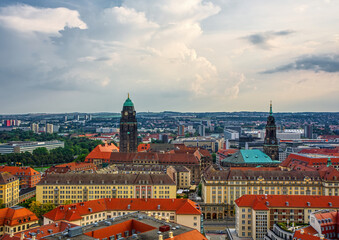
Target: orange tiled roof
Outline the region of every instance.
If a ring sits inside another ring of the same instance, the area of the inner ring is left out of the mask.
[[[36,221],[38,220],[37,216],[34,213],[27,209],[22,207],[13,207],[9,208],[6,208],[0,209],[0,225],[3,226],[3,225],[14,226],[22,224],[25,222],[29,222]]]
[[[148,151],[150,148],[150,144],[139,144],[138,146],[138,150],[136,151],[141,152]]]
[[[301,233],[302,230],[303,229],[307,229],[306,228],[302,228],[297,230],[297,232],[296,230],[293,236],[293,239],[302,240],[320,240],[321,238],[317,236],[315,236],[312,234],[306,231],[303,233]],[[325,237],[323,240],[327,240]]]
[[[259,208],[263,210],[268,210],[268,207],[285,207],[287,202],[289,208],[303,208],[307,207],[312,208],[339,208],[339,196],[320,196],[298,195],[266,195],[268,196],[262,195],[244,195],[241,197],[234,201],[240,207],[250,207],[255,208],[255,207]]]
[[[207,240],[207,238],[202,235],[199,231],[195,229],[196,230],[189,231],[173,237],[174,238],[167,238],[164,240],[173,240],[171,239],[178,240]]]
[[[40,173],[32,168],[30,167],[25,167],[7,166],[0,166],[0,172],[8,172],[12,174],[13,175],[27,175],[25,176],[39,175]]]
[[[73,221],[81,218],[81,216],[86,215],[93,213],[105,211],[110,210],[133,211],[174,211],[180,215],[201,215],[200,209],[193,201],[186,199],[128,199],[108,198],[103,199],[95,200],[85,202],[66,205],[57,207],[43,216],[54,221],[62,220]]]

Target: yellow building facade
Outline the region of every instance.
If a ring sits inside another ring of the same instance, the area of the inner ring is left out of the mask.
[[[9,207],[15,205],[19,202],[19,179],[16,177],[7,172],[4,172],[0,173],[0,199],[1,203],[5,205],[5,207]]]
[[[172,179],[166,174],[160,174],[153,176],[149,174],[138,174],[134,175],[130,174],[90,174],[84,173],[82,174],[55,174],[48,176],[37,185],[36,192],[37,201],[44,203],[52,203],[58,205],[71,202],[72,203],[82,202],[96,199],[107,198],[156,198],[163,199],[176,198],[176,186]]]

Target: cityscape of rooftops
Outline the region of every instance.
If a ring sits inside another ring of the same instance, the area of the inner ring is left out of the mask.
[[[337,0],[264,1],[224,0],[77,0],[1,0],[0,8],[0,240],[118,240],[127,239],[160,240],[339,240],[339,7]]]

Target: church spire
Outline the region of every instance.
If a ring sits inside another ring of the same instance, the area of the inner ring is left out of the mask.
[[[332,166],[331,158],[329,156],[327,162],[327,167]]]
[[[270,112],[269,113],[271,117],[273,115],[272,106],[272,99],[270,102]]]

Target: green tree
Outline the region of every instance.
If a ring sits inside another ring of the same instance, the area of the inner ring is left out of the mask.
[[[30,205],[29,210],[33,212],[38,218],[40,218],[46,213],[54,209],[55,207],[55,205],[51,203],[49,203],[43,204],[38,201],[32,201]]]

